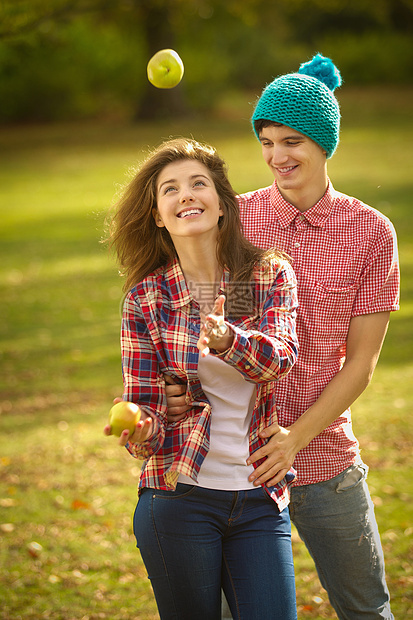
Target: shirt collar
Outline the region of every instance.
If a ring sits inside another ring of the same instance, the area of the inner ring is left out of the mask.
[[[186,281],[177,257],[174,257],[166,266],[164,270],[164,277],[165,287],[169,290],[171,305],[174,308],[178,308],[187,305],[191,302],[192,297],[186,283]]]
[[[324,227],[326,222],[333,212],[334,205],[335,191],[329,179],[326,192],[322,197],[315,205],[303,212],[300,211],[294,206],[283,198],[275,181],[271,187],[270,199],[277,218],[283,228],[288,227],[295,219],[298,215],[302,215],[312,225],[316,227]]]

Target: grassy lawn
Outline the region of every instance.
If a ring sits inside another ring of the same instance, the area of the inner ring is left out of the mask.
[[[269,184],[272,180],[261,159],[260,148],[248,126],[249,106],[223,105],[214,121],[189,120],[176,125],[75,124],[5,128],[0,131],[0,285],[2,294],[0,401],[0,619],[9,620],[50,618],[56,620],[152,620],[159,617],[131,529],[140,465],[101,432],[114,396],[121,394],[119,330],[122,281],[102,242],[105,216],[129,168],[141,160],[149,147],[170,136],[187,135],[213,143],[228,162],[233,186],[240,192]],[[413,330],[413,249],[412,182],[413,129],[410,117],[413,91],[358,91],[344,92],[341,101],[344,120],[340,147],[328,167],[336,188],[359,197],[391,217],[398,231],[402,272],[402,310],[394,314],[373,382],[353,408],[355,429],[370,469],[369,480],[382,537],[395,619],[413,618],[413,460],[412,456]],[[294,532],[299,618],[335,618],[306,551]]]

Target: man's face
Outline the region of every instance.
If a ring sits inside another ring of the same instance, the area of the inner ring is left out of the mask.
[[[317,194],[321,192],[320,198],[326,190],[327,180],[326,153],[321,147],[308,137],[284,125],[270,125],[261,129],[260,136],[263,157],[275,177],[279,190],[286,199],[295,204],[290,198],[302,193],[307,194],[310,188],[314,188],[311,192]]]

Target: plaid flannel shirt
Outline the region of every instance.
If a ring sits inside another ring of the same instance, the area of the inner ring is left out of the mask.
[[[132,455],[145,461],[139,486],[174,490],[180,472],[195,480],[208,450],[211,407],[202,389],[197,372],[199,353],[197,346],[200,330],[200,307],[190,293],[178,261],[175,260],[166,267],[157,270],[131,290],[125,299],[121,333],[122,365],[124,384],[124,400],[135,402],[154,419],[154,431],[148,440],[140,444],[127,443],[127,448]],[[250,454],[264,444],[257,433],[277,419],[274,396],[274,383],[289,372],[296,360],[298,345],[295,330],[295,321],[297,301],[295,276],[290,264],[272,264],[255,268],[252,286],[255,303],[253,315],[226,316],[235,333],[232,346],[226,352],[217,355],[240,372],[246,380],[258,384],[257,394],[250,427]],[[168,424],[164,374],[172,376],[175,381],[186,385],[186,402],[192,407],[182,421]],[[281,510],[289,503],[288,486],[295,474],[293,469],[279,484],[266,490]],[[229,283],[229,273],[225,269],[219,291],[225,294]]]
[[[275,182],[272,186],[244,194],[240,198],[240,209],[244,235],[254,244],[265,249],[275,246],[289,255],[297,278],[299,306],[297,313],[297,331],[300,348],[298,360],[290,373],[275,384],[276,404],[279,424],[284,427],[291,426],[318,398],[325,387],[340,370],[345,360],[347,335],[352,317],[379,312],[393,311],[399,309],[399,276],[396,235],[392,224],[384,215],[353,197],[337,192],[330,183],[324,196],[311,209],[301,212],[282,198]],[[333,478],[360,459],[358,442],[353,433],[349,408],[297,455],[294,464],[298,475],[293,485],[306,485]]]

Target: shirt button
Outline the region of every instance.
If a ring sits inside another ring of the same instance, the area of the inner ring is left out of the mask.
[[[295,248],[299,248],[300,247],[300,243],[299,242],[295,242],[294,245]]]
[[[301,221],[302,221],[306,218],[305,217],[302,213],[302,215],[300,215],[298,219]]]
[[[245,367],[247,370],[251,368],[251,365],[250,364],[246,364]]]
[[[185,399],[186,404],[189,405],[191,401],[191,399],[189,395],[187,395]]]

